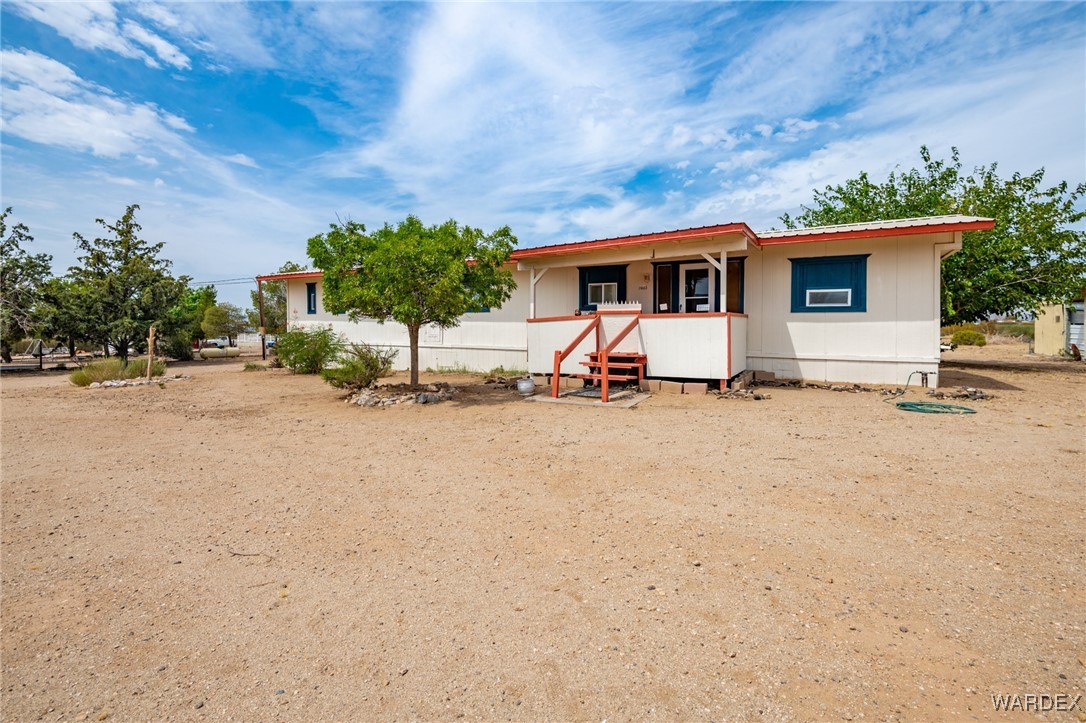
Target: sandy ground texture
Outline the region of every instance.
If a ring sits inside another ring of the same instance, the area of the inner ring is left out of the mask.
[[[8,374],[2,378],[2,719],[7,720],[326,720],[369,719],[604,720],[826,720],[1086,719],[1083,712],[996,713],[992,695],[1077,695],[1086,689],[1086,598],[1085,593],[1086,365],[1027,358],[1023,344],[950,352],[942,384],[981,387],[997,398],[973,402],[972,417],[900,412],[876,394],[781,388],[763,402],[659,394],[630,410],[529,403],[477,380],[450,403],[377,409],[349,406],[321,380],[278,371],[246,372],[233,360],[174,367],[193,379],[140,388],[77,390],[60,375]]]

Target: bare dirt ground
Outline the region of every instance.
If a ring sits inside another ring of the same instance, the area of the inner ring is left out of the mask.
[[[1005,345],[948,353],[942,383],[980,387],[997,395],[968,417],[900,412],[876,394],[776,388],[765,402],[657,395],[630,411],[525,403],[512,392],[476,384],[443,405],[366,409],[348,405],[321,380],[278,371],[246,372],[234,360],[179,367],[194,378],[157,387],[77,390],[60,375],[6,374],[2,380],[2,718],[6,720],[210,720],[485,719],[946,720],[1026,717],[994,711],[991,695],[1082,694],[1086,672],[1085,365],[1024,357],[1025,347]],[[1075,711],[1044,713],[1042,720],[1086,719]]]

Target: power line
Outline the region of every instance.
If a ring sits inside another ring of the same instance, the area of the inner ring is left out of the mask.
[[[191,287],[228,285],[245,284],[255,284],[256,282],[254,278],[238,278],[217,280],[196,282],[190,282],[189,285]]]

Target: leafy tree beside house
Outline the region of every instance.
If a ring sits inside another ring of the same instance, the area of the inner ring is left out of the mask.
[[[6,363],[12,360],[10,353],[11,345],[31,334],[42,321],[43,307],[43,287],[51,272],[51,256],[47,254],[31,254],[24,247],[33,241],[27,226],[20,222],[8,228],[8,219],[12,212],[10,206],[0,214],[0,356]]]
[[[454,219],[436,226],[425,226],[412,214],[394,226],[388,224],[368,235],[364,225],[353,221],[331,225],[329,232],[309,238],[307,250],[316,267],[323,271],[324,307],[332,313],[348,312],[352,320],[365,316],[384,322],[390,319],[404,325],[408,331],[410,347],[410,383],[417,386],[419,366],[418,352],[419,332],[424,325],[433,324],[443,328],[455,327],[463,314],[474,308],[499,306],[509,298],[515,285],[512,275],[505,267],[518,240],[507,226],[486,234],[480,229],[459,225]]]
[[[109,232],[107,236],[89,240],[77,233],[73,235],[82,253],[78,264],[70,269],[69,278],[79,286],[87,324],[85,331],[88,338],[114,349],[116,354],[126,362],[131,350],[146,338],[151,325],[163,326],[169,323],[170,312],[186,292],[188,277],[175,278],[169,273],[171,262],[159,257],[164,243],[150,243],[138,237],[141,227],[135,220],[136,205],[129,205],[121,219],[111,224],[99,218],[96,222]]]
[[[267,281],[262,283],[264,323],[267,334],[278,334],[286,331],[287,313],[286,281]],[[250,326],[255,329],[260,328],[260,291],[251,291],[252,309],[247,311]],[[288,260],[278,270],[279,274],[306,270],[305,266]]]
[[[995,218],[995,229],[963,233],[963,248],[943,262],[943,324],[971,322],[1069,299],[1086,285],[1086,233],[1072,227],[1086,218],[1081,202],[1086,194],[1086,183],[1071,187],[1065,181],[1049,188],[1043,187],[1044,168],[1028,175],[1014,174],[1008,180],[998,176],[996,164],[979,167],[970,175],[963,174],[957,148],[953,149],[950,161],[934,160],[926,147],[920,147],[923,168],[892,172],[883,183],[875,183],[865,171],[854,179],[814,192],[814,204],[793,218],[786,214],[780,218],[787,228],[863,222],[932,215],[960,214]]]

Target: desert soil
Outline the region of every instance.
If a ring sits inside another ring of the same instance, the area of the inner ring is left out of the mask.
[[[972,403],[972,417],[899,412],[878,394],[780,388],[765,402],[658,394],[629,411],[524,402],[513,392],[461,376],[455,402],[372,410],[344,404],[340,393],[316,379],[279,371],[245,372],[234,359],[174,367],[193,378],[159,387],[75,389],[59,374],[6,374],[2,380],[2,719],[7,720],[345,720],[349,719],[626,720],[922,720],[1038,718],[994,711],[992,695],[1076,695],[1086,690],[1086,599],[1085,592],[1086,365],[1027,358],[1023,344],[950,352],[941,384],[981,387],[997,398]],[[1042,720],[1086,720],[1076,711],[1044,713]]]

